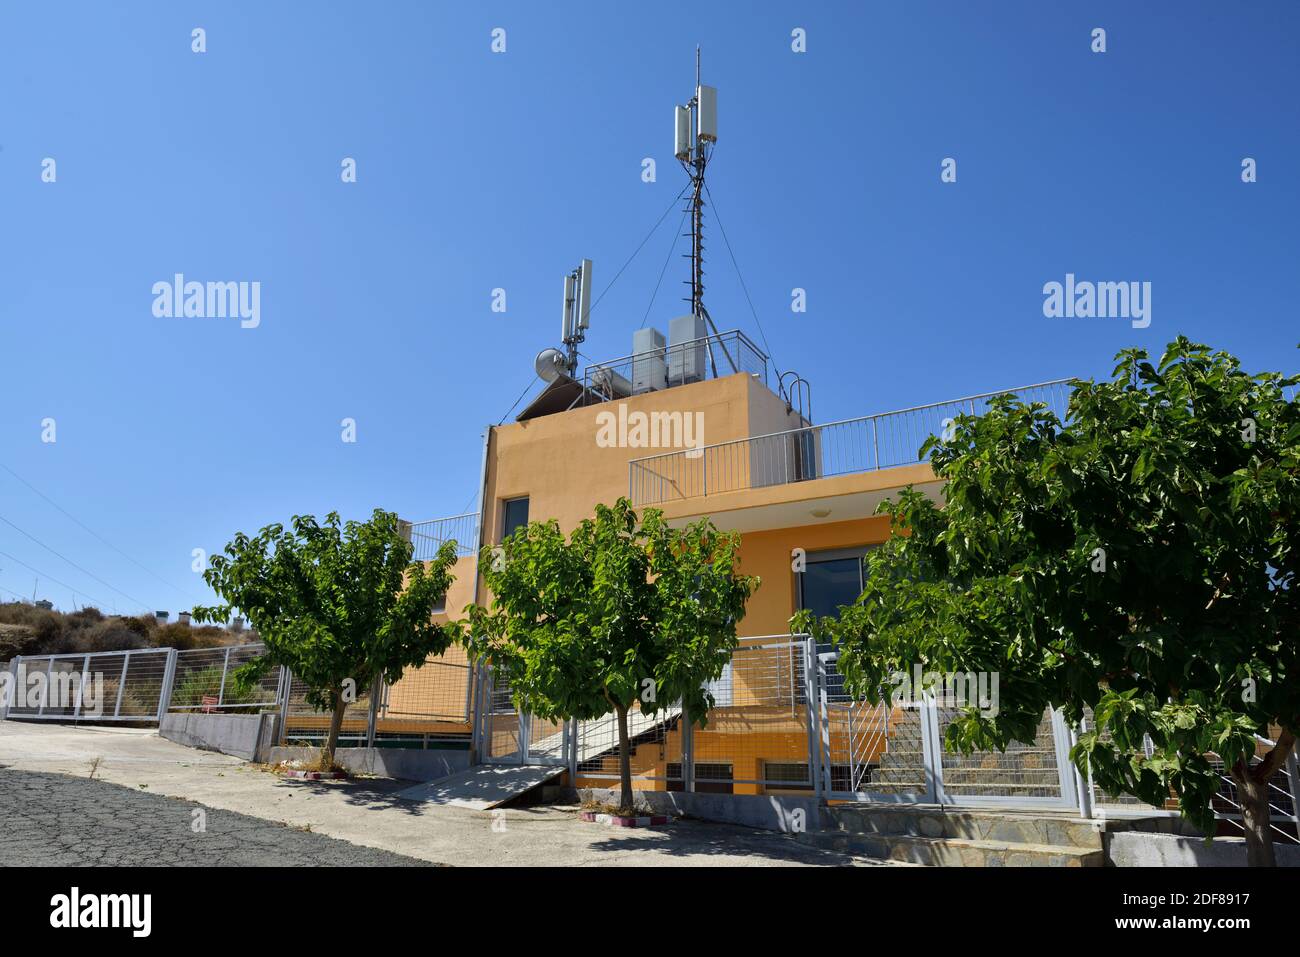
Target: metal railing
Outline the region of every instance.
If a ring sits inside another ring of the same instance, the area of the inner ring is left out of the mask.
[[[734,330],[587,366],[583,374],[583,403],[607,401],[695,382],[742,373],[757,377],[767,385],[769,358],[742,331]]]
[[[1042,403],[1063,420],[1069,396],[1068,378],[836,422],[740,439],[694,449],[679,450],[635,459],[629,463],[629,495],[637,506],[877,470],[920,463],[919,450],[929,436],[942,434],[948,424],[960,414],[977,415],[998,395],[1011,394],[1027,402]]]
[[[472,512],[453,516],[404,525],[403,530],[408,536],[414,547],[412,561],[428,561],[433,559],[446,541],[456,542],[456,554],[461,557],[477,553],[479,512]]]

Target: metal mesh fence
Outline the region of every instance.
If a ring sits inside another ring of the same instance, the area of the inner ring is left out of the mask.
[[[152,721],[157,719],[172,649],[146,649],[119,652],[23,657],[16,659],[14,679],[7,716],[14,718],[61,721]]]
[[[422,667],[407,670],[392,686],[381,682],[378,689],[357,687],[355,700],[346,703],[339,735],[340,747],[434,748],[469,748],[471,734],[470,713],[471,670],[460,648],[452,648],[443,656],[431,656]],[[283,739],[290,745],[318,745],[326,739],[332,715],[327,711],[315,709],[307,700],[307,687],[296,676],[290,681]]]
[[[721,677],[707,687],[715,701],[702,728],[697,722],[691,733],[696,790],[749,794],[813,792],[813,769],[810,764],[809,730],[804,641],[785,638],[743,639]]]
[[[637,705],[627,713],[632,781],[634,790],[679,790],[683,782],[683,759],[682,712],[679,704],[653,713],[643,713]],[[578,787],[615,787],[619,779],[619,737],[616,715],[610,714],[594,720],[576,722],[577,735]],[[531,753],[537,746],[530,744]]]
[[[942,757],[942,779],[946,795],[956,798],[1062,799],[1061,779],[1051,709],[1040,720],[1033,742],[1012,741],[1005,751],[976,751],[966,755],[944,749]],[[953,718],[960,713],[956,708],[940,708],[938,713],[939,739],[941,743]]]
[[[251,688],[245,691],[238,687],[235,671],[264,654],[264,646],[259,643],[180,651],[176,656],[175,670],[168,710],[174,712],[202,712],[256,713],[276,709],[281,691],[281,671],[274,667]]]

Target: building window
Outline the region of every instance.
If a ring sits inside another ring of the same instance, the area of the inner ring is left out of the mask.
[[[694,767],[695,773],[695,793],[734,793],[733,780],[733,768],[732,764],[714,763],[696,763]],[[668,763],[666,769],[668,781],[667,791],[683,791],[685,787],[683,776],[683,765],[679,763]]]
[[[813,791],[813,786],[807,763],[790,763],[764,762],[764,783],[768,792],[796,792]]]
[[[818,617],[838,617],[840,607],[853,604],[860,596],[865,585],[865,547],[808,553],[806,560],[805,572],[798,574],[797,590],[798,608],[811,610]],[[843,679],[832,664],[828,669],[826,690],[831,696],[840,696],[843,692]],[[816,646],[819,654],[833,651],[833,645],[823,641]],[[805,702],[801,687],[796,697],[799,704]]]
[[[529,497],[521,497],[504,501],[504,518],[502,538],[507,539],[516,529],[527,525],[529,512]]]

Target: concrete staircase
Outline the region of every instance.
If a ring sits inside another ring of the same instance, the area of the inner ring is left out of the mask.
[[[881,859],[930,866],[1035,866],[1080,867],[1104,866],[1103,823],[1087,820],[1069,812],[1045,812],[1010,809],[959,809],[925,805],[834,805],[825,810],[825,829],[796,835],[796,840],[827,849]]]

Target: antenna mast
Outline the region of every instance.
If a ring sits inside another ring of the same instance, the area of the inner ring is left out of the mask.
[[[675,153],[691,180],[692,192],[688,210],[691,215],[691,278],[688,283],[691,288],[690,302],[692,315],[705,318],[715,335],[717,331],[703,303],[703,219],[705,172],[717,135],[717,89],[700,84],[700,46],[696,45],[696,80],[695,93],[686,107],[677,107]]]

